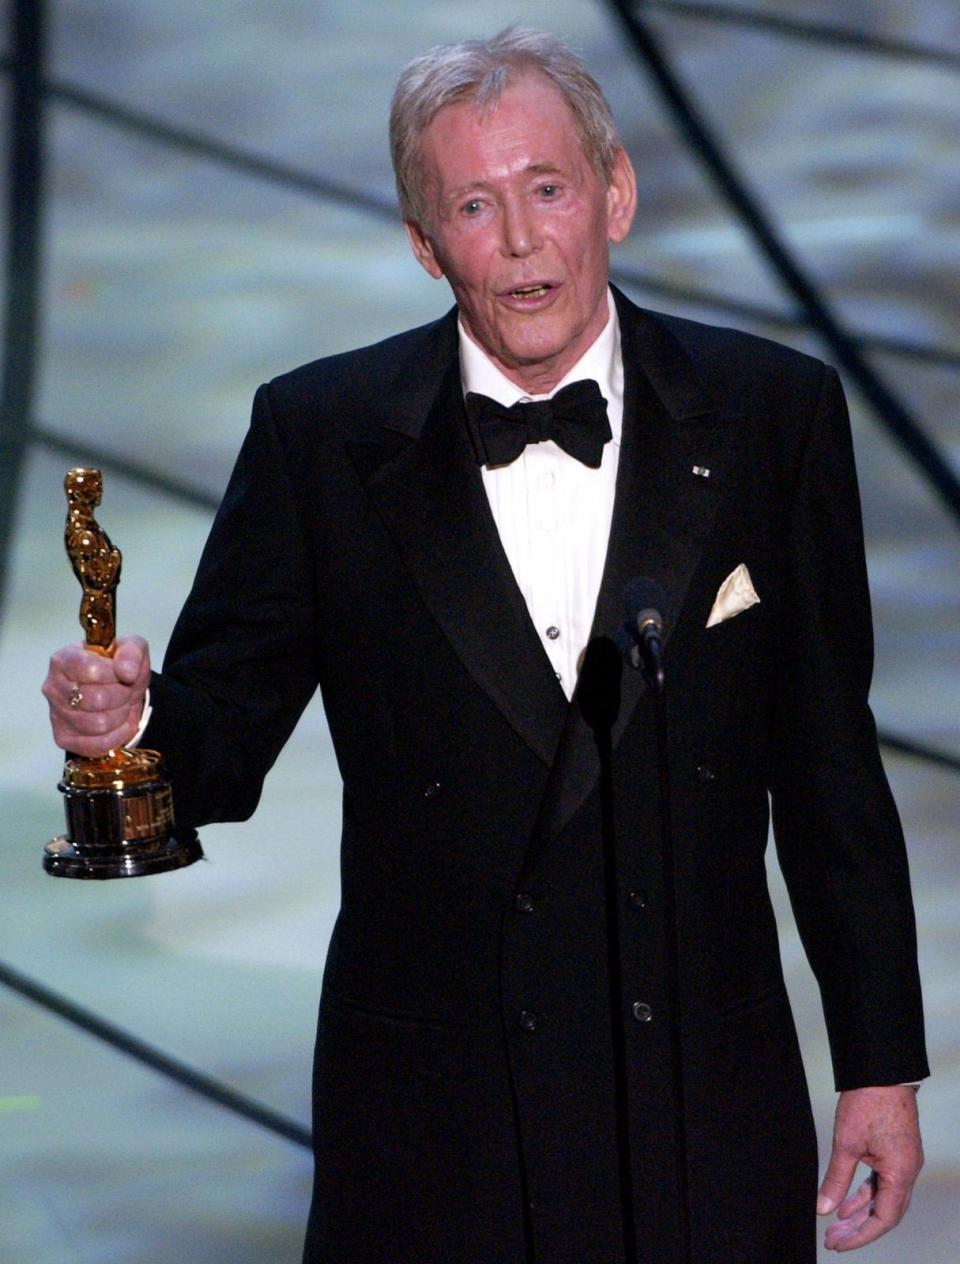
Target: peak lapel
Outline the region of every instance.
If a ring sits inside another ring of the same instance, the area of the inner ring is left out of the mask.
[[[409,438],[379,452],[389,454],[384,462],[367,446],[353,445],[349,453],[370,497],[397,546],[423,600],[475,681],[486,691],[509,723],[546,765],[551,765],[569,707],[534,629],[498,535],[467,435],[455,349],[417,435],[407,419],[400,428]]]
[[[663,612],[665,647],[677,623],[683,603],[733,466],[732,451],[738,430],[731,415],[721,415],[702,387],[696,371],[676,337],[654,315],[638,310],[615,291],[620,319],[625,376],[624,422],[611,534],[591,635],[614,639],[624,618],[623,591],[630,579],[649,578],[660,584],[666,595]],[[546,792],[538,832],[541,843],[558,833],[591,793],[600,773],[595,737],[583,719],[575,696]],[[640,673],[625,667],[622,678],[620,709],[611,733],[615,749],[645,689]]]

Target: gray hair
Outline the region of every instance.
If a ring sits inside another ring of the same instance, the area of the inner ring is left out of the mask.
[[[586,156],[598,178],[607,186],[612,176],[615,155],[620,144],[610,108],[599,86],[567,44],[549,34],[511,26],[488,40],[472,39],[435,47],[409,63],[400,76],[390,109],[390,146],[402,218],[421,224],[427,219],[420,142],[431,121],[442,107],[469,98],[479,111],[493,111],[510,82],[529,73],[544,75],[559,92],[572,112]]]

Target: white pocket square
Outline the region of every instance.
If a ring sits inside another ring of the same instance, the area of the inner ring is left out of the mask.
[[[754,588],[746,564],[740,563],[723,582],[718,590],[714,603],[705,626],[709,628],[735,616],[761,601]]]

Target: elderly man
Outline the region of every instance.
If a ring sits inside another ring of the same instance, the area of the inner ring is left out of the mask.
[[[248,816],[267,770],[319,683],[343,777],[342,903],[325,970],[315,1071],[316,1184],[305,1257],[312,1264],[615,1264],[631,1255],[651,1264],[811,1264],[814,1209],[840,1212],[827,1243],[845,1251],[874,1240],[903,1216],[921,1160],[913,1083],[927,1075],[905,852],[866,701],[872,660],[869,608],[849,427],[837,375],[819,362],[754,337],[641,311],[608,286],[608,244],[625,238],[635,212],[635,177],[599,88],[569,51],[550,36],[513,32],[433,50],[406,68],[395,94],[390,129],[402,211],[416,259],[452,287],[457,307],[434,324],[294,371],[259,390],[249,433],[160,674],[150,677],[145,643],[126,638],[111,662],[73,647],[55,654],[45,687],[59,744],[88,756],[134,738],[149,682],[152,711],[143,741],[168,753],[179,816],[190,824]],[[579,704],[578,671],[589,638],[616,635],[627,581],[649,576],[663,592],[680,960],[678,995],[670,988],[652,704],[640,676],[627,672],[611,721],[622,1017],[610,1003],[598,748]],[[817,1199],[815,1138],[764,875],[770,801],[782,868],[822,993],[839,1095],[834,1153]],[[679,1143],[670,1031],[679,1021],[684,1145]],[[624,1017],[626,1082],[615,1095],[617,1018]],[[847,1196],[859,1160],[874,1174]]]

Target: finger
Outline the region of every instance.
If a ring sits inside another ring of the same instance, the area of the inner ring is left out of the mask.
[[[93,738],[72,734],[61,739],[55,732],[54,737],[56,745],[72,756],[78,756],[84,758],[98,758],[123,747],[131,740],[135,727],[126,724],[102,736]]]
[[[855,1215],[847,1219],[837,1221],[827,1229],[824,1240],[824,1244],[827,1249],[840,1249],[840,1244],[853,1241],[870,1218],[870,1209],[864,1209]]]
[[[84,684],[67,688],[66,684],[50,700],[50,716],[54,739],[61,748],[88,756],[100,753],[131,740],[138,727],[143,703],[143,693],[131,695],[131,687],[119,685],[101,686]]]
[[[44,695],[51,701],[51,694],[61,693],[75,684],[94,683],[111,683],[117,680],[111,659],[90,652],[78,645],[73,645],[56,652],[51,658],[47,677],[43,687]]]
[[[821,1184],[817,1201],[817,1215],[828,1214],[836,1209],[847,1194],[859,1161],[859,1156],[854,1153],[844,1151],[835,1147],[826,1173]]]
[[[871,1174],[852,1195],[844,1199],[838,1208],[838,1216],[840,1220],[848,1219],[871,1204],[876,1194],[877,1186],[877,1180],[875,1172]]]
[[[128,708],[119,712],[88,714],[80,717],[63,718],[54,717],[52,725],[54,740],[60,748],[87,757],[97,756],[126,743],[132,738],[138,726],[132,722]]]
[[[69,712],[75,716],[81,713],[104,713],[109,712],[126,713],[131,707],[131,686],[119,684],[92,684],[85,682],[71,683],[65,681],[51,700],[52,706],[62,713]]]
[[[912,1196],[913,1182],[904,1183],[885,1180],[880,1174],[877,1192],[873,1205],[873,1215],[889,1228],[899,1223],[908,1210]]]
[[[120,706],[108,709],[86,710],[68,708],[55,716],[55,722],[59,722],[64,728],[80,736],[95,738],[107,735],[126,726],[132,713],[129,699],[125,699]]]
[[[50,718],[57,740],[74,736],[94,738],[101,737],[127,725],[132,712],[139,710],[142,700],[131,698],[129,690],[119,686],[104,687],[84,685],[72,687],[49,704]]]
[[[838,1251],[847,1251],[868,1245],[893,1229],[903,1219],[911,1200],[911,1190],[890,1186],[884,1188],[881,1180],[881,1187],[868,1213],[859,1212],[848,1221],[838,1221],[826,1232],[825,1245]]]
[[[838,1225],[833,1225],[825,1237],[825,1246],[838,1252],[854,1250],[868,1245],[889,1232],[898,1222],[887,1223],[874,1213],[866,1215],[862,1223],[846,1232],[839,1231],[833,1238],[830,1232],[838,1230]]]

